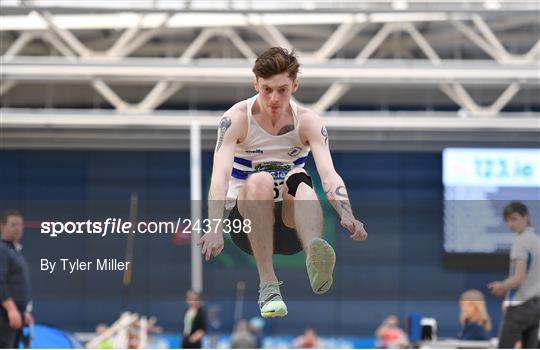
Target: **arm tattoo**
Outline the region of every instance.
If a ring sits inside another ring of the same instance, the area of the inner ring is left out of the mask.
[[[340,207],[349,214],[352,214],[351,206],[349,202],[348,201],[348,195],[347,195],[345,186],[338,186],[335,190],[335,194],[338,196],[344,198],[340,200],[339,201]]]
[[[328,133],[325,127],[323,126],[322,125],[321,132],[322,136],[324,137],[325,143],[326,144],[328,144]]]
[[[352,215],[351,205],[346,201],[340,201],[340,207],[349,214]]]
[[[338,212],[337,205],[341,208],[342,212],[345,212],[350,215],[353,215],[351,206],[348,197],[345,186],[339,185],[341,186],[336,187],[336,188],[332,194],[332,197],[334,201],[334,206]],[[330,189],[329,191],[328,189],[327,194],[327,195],[331,193]]]
[[[335,191],[335,194],[341,197],[347,198],[348,200],[348,196],[346,192],[345,186],[338,186]]]
[[[230,117],[226,116],[224,116],[220,121],[218,126],[219,130],[218,143],[217,142],[216,153],[220,148],[222,144],[224,137],[225,134],[227,130],[232,124]]]

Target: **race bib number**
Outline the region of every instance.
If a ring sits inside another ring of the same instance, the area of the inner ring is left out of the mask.
[[[282,198],[281,197],[282,194],[284,181],[282,181],[278,182],[274,181],[274,199]]]

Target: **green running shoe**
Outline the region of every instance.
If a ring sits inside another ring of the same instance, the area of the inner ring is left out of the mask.
[[[282,317],[287,315],[288,311],[286,306],[282,298],[279,287],[283,282],[268,282],[263,285],[259,291],[259,304],[261,316],[266,318],[269,317]]]
[[[312,290],[317,294],[324,294],[329,290],[333,282],[333,278],[332,276],[335,265],[336,257],[334,250],[324,239],[316,238],[311,241],[306,252],[306,262],[307,270]]]

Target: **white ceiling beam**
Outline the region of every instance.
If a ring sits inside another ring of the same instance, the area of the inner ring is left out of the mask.
[[[483,35],[484,37],[497,52],[499,58],[501,56],[501,60],[506,60],[510,58],[508,51],[504,47],[484,20],[479,16],[476,13],[473,17],[473,22],[475,25]]]
[[[117,53],[118,56],[123,57],[127,56],[134,51],[138,49],[148,41],[158,34],[163,31],[170,19],[170,15],[165,14],[160,17],[155,23],[154,27],[145,31],[141,33],[125,46],[123,47],[121,51]],[[138,22],[136,26],[141,26]]]
[[[457,83],[449,84],[441,84],[440,89],[457,104],[462,107],[462,111],[461,115],[467,117],[471,115],[479,117],[487,117],[492,118],[497,116],[497,115],[508,103],[516,94],[520,90],[520,86],[516,81],[508,86],[496,100],[490,106],[481,106],[476,103],[461,84]]]
[[[55,22],[54,18],[51,14],[44,12],[46,13],[41,14],[37,12],[34,12],[34,15],[41,17],[47,24],[49,30],[50,30],[56,34],[65,41],[66,44],[81,57],[89,57],[93,55],[93,52],[89,49],[67,29],[59,27]]]
[[[383,25],[380,29],[371,39],[364,47],[356,57],[355,62],[358,64],[362,64],[366,62],[366,61],[375,51],[383,42],[387,37],[387,36],[395,30],[396,24],[388,23]]]
[[[65,57],[68,61],[73,62],[76,60],[76,55],[56,34],[51,31],[42,34],[42,39],[52,45],[59,53]]]
[[[434,65],[441,65],[441,60],[438,55],[422,34],[418,31],[414,24],[410,23],[403,23],[403,29],[409,33],[409,34],[417,44],[424,53]]]
[[[196,65],[188,64],[179,64],[173,60],[155,59],[130,59],[124,62],[83,61],[71,62],[63,59],[19,58],[4,63],[0,76],[10,79],[41,80],[85,80],[87,76],[128,81],[147,80],[160,80],[164,78],[180,81],[190,81],[202,83],[221,82],[232,83],[250,81],[252,77],[252,72],[243,59],[199,59]],[[429,61],[415,60],[371,60],[369,65],[358,66],[353,60],[340,60],[332,65],[304,65],[301,78],[304,83],[320,83],[341,81],[355,83],[370,83],[375,79],[382,83],[400,83],[423,82],[428,84],[438,81],[481,82],[487,84],[496,84],[517,81],[538,84],[540,77],[538,73],[540,63],[524,65],[501,65],[496,62],[479,60],[473,62],[457,64],[451,61],[444,61],[438,66],[433,66]]]
[[[183,84],[178,82],[159,81],[154,87],[147,95],[135,108],[137,112],[148,112],[153,110],[170,98],[173,95],[182,88]]]
[[[216,29],[212,28],[206,28],[201,31],[185,50],[180,57],[179,60],[182,63],[186,63],[190,62],[197,53],[206,43],[209,39],[217,33]]]
[[[14,57],[18,55],[21,50],[31,41],[37,37],[34,33],[26,32],[22,32],[6,51],[3,56],[2,55],[3,60],[9,60]]]
[[[8,80],[3,80],[0,85],[0,96],[2,96],[5,94],[15,86],[17,85],[17,83],[16,81]]]
[[[116,11],[112,9],[110,13],[92,14],[54,14],[50,16],[59,28],[69,30],[98,30],[103,29],[118,30],[130,28],[137,26],[143,14],[144,19],[140,24],[141,29],[151,29],[159,26],[163,15],[171,18],[166,25],[167,29],[178,28],[197,28],[225,26],[230,27],[244,27],[257,24],[261,25],[265,24],[278,26],[339,24],[344,23],[351,14],[357,17],[360,22],[368,21],[372,23],[409,22],[435,22],[446,21],[450,19],[462,21],[471,20],[476,13],[464,13],[443,11],[433,12],[382,12],[367,14],[363,11],[351,11],[347,13],[324,13],[302,12],[276,13],[254,12],[162,12],[150,12]],[[0,21],[4,24],[0,27],[0,31],[12,31],[47,30],[48,26],[46,20],[35,15],[35,10],[26,15],[0,15]],[[525,11],[515,16],[525,17],[531,13]]]
[[[471,114],[475,114],[480,111],[480,107],[476,103],[471,97],[461,84],[457,83],[453,83],[451,84],[442,84],[440,88],[459,105],[461,106],[463,111],[467,112]],[[466,114],[462,114],[462,116],[467,116],[467,113]]]
[[[128,45],[141,30],[140,26],[143,20],[143,15],[140,15],[139,22],[135,26],[125,29],[121,35],[111,47],[109,50],[107,50],[105,55],[109,57],[125,57],[126,55],[125,49]]]
[[[459,107],[465,108],[460,96],[458,96],[458,95],[450,84],[439,84],[439,89],[449,97],[455,104],[461,106]]]
[[[506,58],[501,54],[501,52],[497,50],[492,46],[485,40],[470,28],[464,24],[460,21],[452,21],[451,23],[470,40],[495,60],[502,61]]]
[[[170,29],[177,28],[232,27],[244,27],[250,25],[254,19],[261,25],[292,25],[299,24],[303,25],[334,24],[340,23],[349,15],[343,14],[312,14],[308,13],[268,14],[216,13],[153,13],[145,15],[140,29],[151,29],[159,26],[163,17],[170,17],[165,27]],[[140,18],[140,14],[125,12],[124,13],[57,15],[52,16],[56,25],[60,28],[68,30],[91,30],[108,29],[115,30],[129,28],[136,26]],[[0,27],[0,31],[48,30],[47,21],[31,13],[27,15],[0,16],[0,21],[4,24]]]
[[[495,113],[499,113],[517,93],[520,89],[519,83],[515,82],[511,84],[510,84],[493,104],[486,109],[490,111],[490,112]]]
[[[540,58],[540,38],[523,57],[528,62],[532,62],[536,59]]]
[[[267,32],[268,36],[272,39],[272,43],[273,45],[282,47],[290,50],[294,47],[293,46],[289,41],[274,25],[266,23],[260,28],[263,30]]]
[[[255,60],[257,56],[245,41],[238,35],[234,29],[230,28],[225,28],[220,34],[224,35],[229,38],[229,39],[246,58],[250,60]]]
[[[318,113],[322,113],[330,107],[344,95],[350,88],[351,84],[337,83],[333,83],[318,100],[310,106],[312,110]]]
[[[0,109],[0,113],[3,118],[3,126],[7,128],[24,127],[32,127],[95,128],[103,129],[112,128],[130,128],[137,127],[160,128],[158,127],[188,129],[195,118],[203,128],[215,129],[222,111],[200,111],[194,112],[164,111],[141,114],[120,113],[106,110],[78,110]],[[396,130],[420,130],[424,129],[445,131],[456,130],[478,131],[499,130],[540,132],[540,113],[502,113],[496,118],[487,120],[483,118],[457,118],[456,112],[412,112],[384,113],[371,111],[369,112],[334,112],[322,115],[328,128],[337,129],[366,128]]]
[[[367,25],[367,23],[360,23],[356,22],[352,16],[349,20],[341,24],[324,43],[313,55],[314,59],[320,62],[328,59],[338,51],[341,49]]]
[[[113,106],[119,111],[127,111],[129,108],[129,104],[120,98],[106,83],[101,80],[93,80],[91,84],[97,92],[109,102]]]
[[[306,10],[314,12],[321,11],[328,11],[339,12],[359,10],[368,12],[379,11],[394,11],[398,10],[405,13],[412,11],[435,11],[439,10],[464,12],[477,11],[485,11],[494,13],[510,11],[520,12],[540,9],[539,5],[529,0],[522,1],[514,0],[476,0],[464,2],[463,0],[427,1],[382,0],[346,1],[313,1],[315,0],[269,2],[264,0],[230,1],[188,1],[152,0],[138,0],[134,2],[112,2],[104,0],[95,0],[91,3],[61,0],[43,2],[26,0],[8,0],[5,6],[9,8],[21,8],[34,6],[38,8],[49,6],[59,9],[68,9],[72,11],[97,10],[120,11],[165,11],[175,11],[182,10],[187,12],[191,10],[196,11],[262,11],[277,12]]]

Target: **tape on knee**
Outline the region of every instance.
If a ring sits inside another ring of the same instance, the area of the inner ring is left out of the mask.
[[[302,182],[313,188],[312,180],[310,176],[303,172],[299,172],[293,174],[289,176],[286,182],[286,184],[288,188],[288,192],[291,196],[295,197],[298,187]]]

